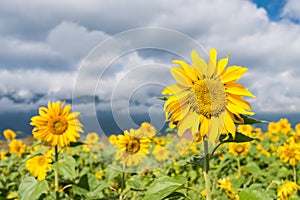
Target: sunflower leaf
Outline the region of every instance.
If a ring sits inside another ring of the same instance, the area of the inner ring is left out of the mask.
[[[165,101],[168,100],[169,96],[164,96],[160,97],[157,97],[157,99]]]
[[[20,185],[18,193],[19,193],[20,197],[21,200],[25,200],[38,199],[43,193],[47,193],[48,189],[48,184],[46,180],[39,182],[33,177],[27,177],[23,179]]]
[[[67,156],[52,165],[53,169],[56,171],[62,176],[67,179],[74,179],[76,177],[76,173],[75,169],[76,163],[75,159],[71,156]]]
[[[265,120],[258,120],[254,118],[248,117],[250,116],[242,115],[241,116],[243,119],[244,123],[242,124],[252,124],[265,123],[268,121]]]
[[[177,190],[182,188],[187,181],[186,177],[182,176],[172,177],[165,176],[156,180],[151,184],[149,188],[145,194],[144,200],[156,199],[159,200],[163,199],[175,192]]]
[[[197,155],[193,156],[190,160],[186,162],[186,164],[190,164],[200,166],[202,168],[204,168],[205,160],[205,159],[204,155],[198,156],[200,155]],[[213,155],[209,154],[206,156],[208,156],[210,160],[217,157],[217,155]]]
[[[243,190],[243,191],[239,193],[239,196],[240,200],[245,200],[249,199],[254,200],[268,200],[273,199],[268,196],[268,195],[257,190],[251,190],[247,189]]]
[[[25,162],[30,159],[34,157],[39,155],[43,155],[44,153],[44,148],[39,148],[38,150],[31,154],[26,158],[23,160],[21,161],[24,162]]]
[[[85,143],[78,141],[76,142],[70,142],[70,147],[75,147],[80,146],[85,144]]]
[[[222,143],[226,143],[233,142],[238,143],[245,142],[249,142],[255,140],[259,140],[256,138],[252,138],[243,134],[239,132],[236,132],[235,137],[234,139],[231,133],[228,134],[230,135],[225,134],[221,134],[219,140]]]

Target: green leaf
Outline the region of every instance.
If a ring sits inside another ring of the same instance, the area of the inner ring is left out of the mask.
[[[109,182],[114,178],[120,175],[121,173],[122,172],[117,169],[112,168],[114,167],[108,166],[105,173],[105,181],[108,182]]]
[[[250,116],[242,115],[240,116],[243,118],[244,122],[244,124],[256,124],[261,123],[265,123],[268,121],[262,120],[258,120],[254,118],[248,117]]]
[[[292,175],[292,172],[285,167],[280,167],[277,171],[277,177],[280,178],[285,178],[289,176],[290,175]]]
[[[221,143],[226,143],[233,142],[238,143],[245,142],[249,142],[255,140],[259,140],[255,138],[252,138],[243,134],[239,132],[236,132],[235,137],[234,139],[231,133],[228,134],[230,135],[225,134],[221,134],[219,139]]]
[[[80,195],[87,196],[88,190],[85,189],[77,186],[78,185],[72,185],[72,189],[74,193]]]
[[[172,193],[165,198],[169,200],[174,200],[172,199],[176,200],[180,199],[182,196],[185,200],[186,198],[186,196],[182,193],[178,192],[174,192]]]
[[[243,170],[248,172],[249,173],[256,175],[262,174],[261,170],[258,166],[258,165],[253,162],[252,162],[250,163],[249,163],[245,166],[243,166]]]
[[[232,186],[235,188],[240,188],[245,182],[245,176],[241,175],[237,178],[235,178],[231,180]]]
[[[197,179],[198,178],[198,174],[197,171],[193,170],[189,170],[188,173],[188,174],[192,181]]]
[[[202,168],[204,168],[205,160],[205,156],[203,155],[199,156],[201,155],[194,155],[191,159],[186,162],[186,164],[190,164],[200,166]],[[207,158],[210,160],[214,158],[217,158],[217,155],[216,154],[212,155],[211,154],[207,154]]]
[[[89,173],[81,177],[81,178],[78,184],[72,186],[74,193],[81,195],[83,195],[86,197],[93,198],[91,199],[98,198],[100,194],[101,196],[101,192],[104,188],[108,187],[109,184],[105,182],[100,182],[93,174]]]
[[[150,200],[154,199],[156,200],[160,200],[166,197],[171,194],[177,190],[182,188],[184,184],[186,184],[187,181],[185,177],[181,176],[173,177],[164,176],[166,177],[162,177],[156,180],[151,184],[149,188],[145,194],[144,200]]]
[[[60,175],[67,179],[72,179],[76,178],[76,174],[75,169],[76,163],[75,159],[71,156],[67,156],[62,159],[58,161],[59,162],[53,164],[53,169],[57,171]]]
[[[169,96],[164,96],[160,97],[157,97],[157,99],[165,101],[168,100]]]
[[[21,161],[24,162],[25,162],[30,159],[34,157],[39,155],[43,155],[44,153],[44,148],[40,148],[32,154],[31,154],[25,159]]]
[[[23,179],[19,187],[19,191],[18,192],[20,196],[20,200],[34,200],[39,198],[43,193],[47,193],[48,189],[48,184],[46,180],[39,182],[33,177],[27,177]]]
[[[270,200],[273,199],[269,197],[265,194],[259,191],[255,190],[248,190],[247,189],[243,190],[243,191],[239,193],[240,200]]]
[[[76,142],[70,142],[70,147],[75,147],[80,146],[85,144],[85,143],[78,141]]]
[[[134,176],[132,177],[126,181],[126,185],[130,187],[133,190],[141,191],[145,190],[143,184],[142,180],[138,177],[140,176]]]
[[[19,135],[20,135],[24,133],[21,131],[15,131],[16,134]]]

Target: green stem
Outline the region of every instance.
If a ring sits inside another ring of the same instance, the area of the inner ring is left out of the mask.
[[[125,165],[123,165],[122,177],[120,178],[122,179],[121,182],[121,193],[122,193],[125,187]]]
[[[202,196],[201,192],[196,189],[192,187],[184,187],[184,189],[190,190],[195,192]]]
[[[218,144],[213,150],[211,154],[213,156],[215,152],[218,148],[219,146],[223,144],[222,142]]]
[[[240,158],[238,156],[237,158],[238,172],[239,175],[241,175],[241,171]]]
[[[55,180],[53,181],[55,181],[54,186],[55,186],[56,200],[59,200],[59,182],[58,173],[57,169],[55,170],[54,171],[54,176]],[[55,163],[58,163],[58,147],[56,144],[55,149]]]
[[[210,169],[209,165],[210,157],[208,147],[208,142],[205,138],[204,141],[204,169],[203,173],[204,173],[205,184],[206,194],[206,200],[211,200],[211,190],[210,186],[211,188],[210,178],[209,169]]]
[[[275,185],[279,185],[280,183],[278,181],[272,180],[272,182],[270,183],[266,189],[266,194],[268,192],[270,188],[271,188]]]
[[[297,183],[297,177],[296,166],[293,166],[293,178],[295,183]]]

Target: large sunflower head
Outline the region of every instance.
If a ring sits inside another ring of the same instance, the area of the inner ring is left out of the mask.
[[[147,137],[144,137],[144,134],[139,131],[141,130],[130,129],[130,131],[124,131],[124,135],[118,135],[116,140],[114,144],[119,148],[117,151],[116,158],[117,160],[121,160],[120,163],[130,167],[131,166],[137,166],[150,152],[149,153],[150,144],[151,140]]]
[[[78,112],[71,112],[71,105],[64,106],[64,102],[56,101],[58,102],[48,103],[48,107],[39,107],[39,116],[35,116],[31,118],[31,123],[29,124],[35,127],[32,132],[35,139],[41,140],[52,146],[56,146],[57,145],[62,147],[67,146],[72,142],[76,142],[79,137],[79,132],[83,132],[82,125],[79,120],[78,117],[80,113]]]
[[[237,82],[248,69],[240,66],[230,66],[226,68],[228,61],[228,57],[221,59],[217,62],[217,51],[211,48],[210,57],[207,63],[193,50],[191,54],[192,60],[192,66],[179,60],[172,61],[180,67],[171,68],[171,73],[177,83],[169,86],[164,89],[162,94],[166,95],[170,95],[164,106],[166,113],[166,120],[172,122],[179,122],[177,123],[179,137],[188,129],[194,136],[199,130],[201,135],[205,135],[212,144],[215,144],[218,139],[221,132],[230,133],[235,137],[236,128],[235,123],[242,123],[243,121],[241,114],[248,115],[252,115],[250,104],[242,98],[246,96],[251,97],[256,97],[245,88]]]

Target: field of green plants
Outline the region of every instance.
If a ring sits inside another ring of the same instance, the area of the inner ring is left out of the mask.
[[[178,137],[175,132],[176,128],[171,127],[168,134],[163,136],[156,132],[153,126],[147,123],[142,124],[140,131],[154,136],[149,140],[149,154],[140,159],[138,168],[131,167],[132,163],[124,163],[124,157],[117,158],[117,152],[121,149],[114,145],[117,136],[113,135],[108,138],[99,137],[97,133],[89,133],[83,142],[74,142],[68,147],[59,149],[58,160],[55,160],[55,148],[42,146],[41,142],[34,140],[31,145],[25,145],[22,141],[15,138],[15,133],[10,130],[3,131],[8,141],[2,141],[2,145],[7,143],[8,148],[2,148],[0,165],[1,169],[0,182],[1,199],[56,199],[55,182],[55,173],[59,174],[58,193],[59,199],[188,199],[205,199],[205,185],[201,166],[197,161],[196,155],[203,153],[202,144],[186,136]],[[300,195],[296,192],[299,188],[300,134],[300,124],[293,129],[285,118],[277,122],[269,122],[268,132],[262,133],[260,129],[249,125],[242,125],[237,128],[241,133],[258,139],[250,142],[238,143],[223,143],[215,152],[211,164],[212,199],[300,199]],[[48,160],[43,160],[44,155]]]

